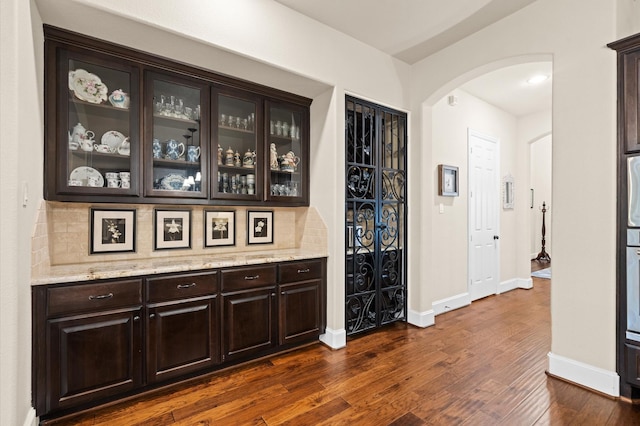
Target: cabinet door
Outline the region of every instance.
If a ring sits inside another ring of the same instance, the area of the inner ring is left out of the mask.
[[[309,205],[309,156],[308,133],[308,111],[304,108],[283,103],[267,102],[267,118],[265,126],[268,144],[268,153],[265,158],[268,171],[265,190],[267,194],[267,200],[296,205]]]
[[[145,75],[145,104],[147,113],[144,156],[145,164],[145,195],[150,196],[181,198],[206,198],[208,193],[208,169],[207,165],[209,137],[209,87],[207,83],[196,79],[178,78],[174,76],[148,71]]]
[[[322,280],[314,280],[298,283],[280,285],[279,304],[279,344],[282,345],[290,343],[295,343],[317,339],[321,333],[322,323],[321,317],[322,299]]]
[[[149,383],[175,377],[212,366],[218,363],[220,357],[218,300],[216,296],[198,300],[180,301],[159,305],[151,306],[148,311],[147,328],[147,379]]]
[[[622,68],[622,83],[621,81],[622,88],[621,93],[622,101],[620,105],[621,110],[620,115],[622,132],[623,132],[624,147],[626,152],[636,152],[640,151],[640,86],[639,82],[640,76],[640,51],[636,51],[630,53],[624,54],[621,66]]]
[[[274,347],[275,343],[276,324],[275,319],[275,287],[264,289],[227,294],[223,294],[223,322],[224,326],[223,349],[223,362],[239,358],[246,358]]]
[[[47,90],[47,122],[57,125],[47,125],[47,199],[57,199],[56,195],[65,194],[80,196],[98,195],[105,196],[126,196],[139,195],[141,187],[138,163],[140,150],[139,109],[139,69],[123,60],[105,55],[96,56],[78,51],[58,49],[55,62],[47,66],[55,67],[55,72],[50,71]],[[48,61],[53,62],[50,53]]]
[[[49,392],[48,411],[74,406],[125,392],[140,386],[142,382],[141,328],[140,309],[126,311],[115,311],[93,315],[87,315],[48,320],[47,327],[50,345],[49,350]]]
[[[213,119],[215,148],[212,152],[212,161],[214,172],[214,177],[211,190],[213,198],[231,200],[261,200],[263,195],[263,163],[264,153],[262,144],[258,137],[262,124],[262,111],[260,98],[244,92],[215,89],[213,93],[214,98]]]

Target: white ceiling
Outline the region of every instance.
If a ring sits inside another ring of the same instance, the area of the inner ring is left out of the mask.
[[[527,6],[536,0],[323,0],[274,0],[284,5],[324,24],[359,40],[400,60],[412,64]],[[465,84],[461,88],[475,96],[516,116],[521,116],[551,108],[551,79],[537,86],[526,85],[526,80],[535,74],[545,74],[551,76],[551,62],[537,62],[512,66],[487,74]]]

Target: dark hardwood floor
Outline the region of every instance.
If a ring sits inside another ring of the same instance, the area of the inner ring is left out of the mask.
[[[189,386],[175,386],[119,404],[48,423],[60,425],[446,425],[640,425],[640,407],[617,401],[550,377],[545,374],[550,343],[549,280],[534,278],[534,289],[520,289],[476,301],[468,307],[438,315],[435,326],[421,329],[405,324],[398,324],[349,341],[346,349],[334,351],[318,344],[193,381]],[[532,267],[540,269],[550,265],[532,263]]]

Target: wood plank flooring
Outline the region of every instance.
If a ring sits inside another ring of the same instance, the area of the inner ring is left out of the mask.
[[[640,407],[613,400],[547,376],[545,372],[550,345],[549,280],[534,278],[534,289],[516,290],[477,301],[467,307],[440,315],[436,319],[436,325],[423,329],[400,323],[349,341],[346,349],[334,351],[322,345],[315,345],[196,380],[187,385],[179,385],[123,403],[47,423],[51,425],[374,425],[412,426],[417,425],[640,425]]]

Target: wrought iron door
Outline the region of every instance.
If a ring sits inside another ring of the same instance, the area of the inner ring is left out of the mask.
[[[406,131],[407,125],[406,114],[348,96],[346,100],[346,252],[346,329],[349,336],[398,321],[406,320],[406,284],[405,280],[406,260]]]

